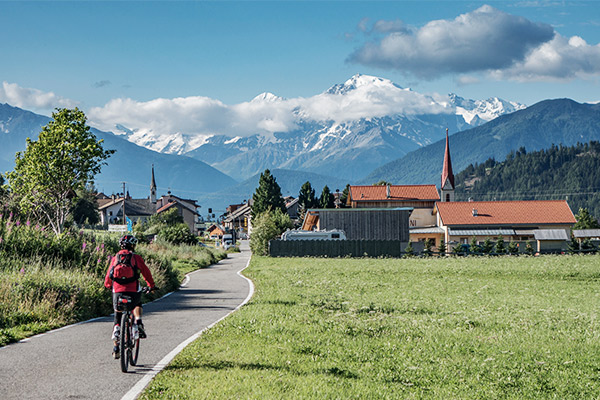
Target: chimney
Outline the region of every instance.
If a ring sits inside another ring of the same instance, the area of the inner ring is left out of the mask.
[[[478,210],[476,209],[472,209],[472,215],[473,217],[477,217],[478,215]]]
[[[386,187],[386,195],[388,199],[391,197],[391,189],[389,184],[387,184]]]

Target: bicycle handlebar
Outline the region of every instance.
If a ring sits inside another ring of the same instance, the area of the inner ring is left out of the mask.
[[[142,293],[148,293],[152,291],[158,290],[158,288],[156,286],[151,288],[149,287],[143,287],[141,290]]]

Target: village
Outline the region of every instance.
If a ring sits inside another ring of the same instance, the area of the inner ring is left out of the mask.
[[[500,240],[513,245],[517,253],[565,253],[572,238],[579,242],[600,239],[600,230],[573,230],[576,219],[566,200],[490,201],[455,201],[455,184],[450,152],[449,136],[446,131],[446,144],[439,191],[435,184],[415,185],[350,185],[346,204],[341,204],[339,190],[333,194],[335,198],[335,208],[318,208],[302,210],[297,199],[291,196],[284,197],[287,213],[298,229],[289,231],[270,243],[270,254],[274,256],[402,256],[408,248],[418,254],[424,251],[445,253],[468,252],[469,246],[482,245],[486,242]],[[99,194],[97,200],[101,224],[112,230],[131,230],[132,224],[143,222],[154,215],[174,208],[193,234],[214,242],[215,246],[229,248],[239,240],[248,239],[252,233],[252,199],[229,206],[223,215],[212,220],[202,218],[198,210],[199,206],[195,200],[181,198],[169,192],[159,197],[152,166],[150,194],[147,198],[135,199],[125,192],[110,196]],[[319,244],[316,250],[316,241],[326,241]]]

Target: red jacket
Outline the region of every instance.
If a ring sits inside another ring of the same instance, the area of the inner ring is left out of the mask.
[[[108,289],[112,288],[113,293],[132,292],[137,292],[139,289],[139,281],[136,281],[125,284],[120,284],[117,282],[113,282],[110,276],[110,272],[113,266],[116,265],[118,259],[117,255],[127,250],[121,250],[112,259],[107,271],[105,278],[104,286]],[[137,254],[133,254],[132,261],[133,266],[138,268],[149,287],[154,287],[155,285],[153,278],[149,269],[146,265],[142,257]]]

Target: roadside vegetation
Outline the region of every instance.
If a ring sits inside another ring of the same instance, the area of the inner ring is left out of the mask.
[[[0,346],[64,325],[112,313],[112,302],[110,292],[103,287],[104,278],[111,258],[118,250],[118,234],[97,233],[69,230],[58,236],[39,227],[16,220],[9,213],[9,217],[0,214]],[[225,253],[208,247],[184,245],[174,245],[158,239],[155,243],[138,245],[136,251],[144,258],[152,273],[159,291],[145,296],[144,300],[152,300],[178,288],[185,274],[193,270],[205,267],[226,257]]]
[[[431,398],[435,399],[528,398],[593,399],[599,394],[598,363],[600,356],[600,321],[598,311],[598,282],[600,278],[600,255],[577,256],[429,258],[397,259],[334,259],[254,257],[246,273],[256,284],[256,292],[251,302],[215,326],[182,352],[150,385],[142,395],[142,399],[209,398],[213,399],[252,398],[335,399],[344,398]]]

